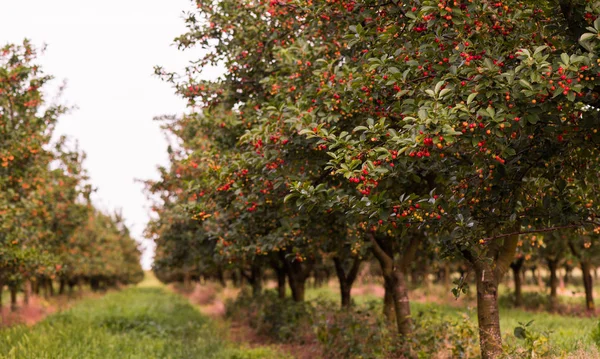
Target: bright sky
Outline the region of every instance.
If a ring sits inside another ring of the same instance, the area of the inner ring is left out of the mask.
[[[153,65],[160,65],[171,70],[181,70],[195,54],[178,51],[172,44],[174,38],[184,32],[183,12],[195,8],[190,0],[115,0],[93,1],[69,0],[0,0],[0,45],[29,38],[36,45],[48,44],[47,50],[39,62],[47,73],[56,76],[55,87],[67,79],[67,87],[62,101],[75,106],[79,109],[61,120],[56,132],[77,139],[88,157],[85,166],[89,171],[93,185],[98,188],[94,201],[99,208],[109,210],[121,208],[133,235],[147,248],[142,261],[145,268],[149,268],[152,260],[152,244],[144,240],[142,234],[149,215],[148,203],[140,185],[135,179],[157,178],[156,165],[167,163],[166,143],[153,117],[164,114],[176,114],[185,111],[185,102],[174,95],[172,88],[153,75]]]

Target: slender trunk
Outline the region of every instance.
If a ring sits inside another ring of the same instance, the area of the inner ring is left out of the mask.
[[[593,296],[593,282],[591,272],[591,264],[586,259],[581,262],[581,267],[585,292],[586,302],[586,309],[590,312],[594,312],[595,308]]]
[[[560,290],[564,292],[565,288],[565,285],[564,276],[560,275],[562,276],[559,276],[559,286]],[[557,274],[558,276],[558,273]]]
[[[27,305],[29,304],[29,300],[31,295],[32,289],[31,281],[28,279],[24,281],[23,288],[24,297],[23,298],[24,304]]]
[[[66,279],[65,279],[61,277],[59,280],[59,295],[63,295],[65,293],[66,283]]]
[[[290,278],[289,282],[292,293],[292,297],[295,302],[303,302],[305,299],[305,290],[306,280],[294,279]]]
[[[550,290],[549,303],[551,311],[556,311],[558,304],[557,292],[558,280],[557,274],[558,260],[556,259],[547,258],[547,262],[550,274],[550,281],[549,279]]]
[[[2,279],[0,279],[0,314],[2,311],[3,301],[2,299],[3,297],[4,283]]]
[[[337,255],[334,259],[335,268],[340,287],[341,303],[341,307],[344,308],[349,307],[351,303],[351,291],[354,281],[355,281],[359,271],[361,261],[358,257],[353,259],[352,267],[347,271],[345,271],[342,261]]]
[[[251,267],[251,274],[249,280],[250,283],[252,287],[253,296],[255,297],[259,296],[262,292],[262,273],[260,265],[254,263]]]
[[[394,301],[393,297],[392,288],[391,289],[392,284],[384,277],[384,290],[385,288],[384,301],[383,313],[387,321],[391,323],[394,319]]]
[[[522,305],[522,288],[521,275],[522,267],[524,262],[524,258],[519,258],[512,262],[510,266],[513,273],[515,297],[514,300],[514,306],[518,307]]]
[[[499,358],[502,354],[502,341],[500,329],[498,302],[498,284],[496,279],[494,273],[489,266],[481,263],[475,267],[477,290],[477,306],[480,343],[482,355],[482,359],[486,359]]]
[[[37,296],[39,296],[40,292],[39,279],[39,277],[33,277],[31,282],[32,288],[32,293]]]
[[[192,286],[191,285],[191,275],[189,271],[186,271],[183,276],[183,287],[185,291],[190,291]]]
[[[10,286],[9,284],[10,296],[10,303],[11,301],[10,307],[11,311],[16,311],[17,309],[17,292],[18,286],[13,284],[11,284]]]
[[[563,280],[566,285],[567,285],[570,283],[571,277],[572,268],[570,265],[566,264],[565,265],[565,272]]]
[[[295,302],[303,302],[305,298],[305,289],[306,283],[308,276],[296,269],[288,269],[287,273],[288,275],[288,282],[292,293],[292,297]],[[291,268],[296,268],[297,266],[292,265]]]
[[[401,268],[394,263],[394,252],[389,241],[379,241],[372,235],[370,235],[372,246],[372,250],[381,267],[385,282],[386,292],[390,292],[390,296],[393,301],[393,305],[398,332],[402,335],[410,335],[412,332],[412,322],[410,316],[410,309],[408,295],[408,291],[403,270],[407,264],[403,261]],[[418,245],[417,241],[410,240],[414,245]],[[407,253],[411,252],[410,244]],[[384,309],[384,311],[389,311],[389,307]],[[385,312],[386,315],[391,315],[389,312]]]
[[[283,300],[286,296],[286,274],[285,269],[281,268],[283,269],[276,270],[277,278],[277,283],[278,297]]]
[[[412,324],[410,306],[408,295],[408,289],[403,271],[395,270],[393,273],[393,282],[394,284],[393,289],[394,307],[396,316],[396,320],[398,324],[399,332],[404,335],[408,335],[412,333]]]
[[[226,288],[226,283],[223,269],[219,267],[218,269],[217,267],[217,276],[218,280],[222,287]]]
[[[285,264],[278,258],[273,257],[270,261],[270,264],[277,277],[277,286],[278,298],[284,299],[286,295],[286,269]]]
[[[284,252],[280,251],[281,260],[285,263],[286,272],[288,276],[288,283],[292,293],[293,300],[297,302],[303,302],[305,297],[305,290],[306,282],[313,267],[313,261],[302,261],[294,259],[292,260],[285,258],[286,254]]]
[[[498,241],[491,244],[485,257],[482,257],[469,251],[463,251],[463,255],[473,265],[477,290],[477,307],[481,355],[482,359],[496,359],[502,356],[502,341],[500,325],[498,298],[498,284],[510,267],[510,265],[514,258],[519,240],[519,235],[512,235],[505,238],[502,242]],[[521,227],[518,221],[512,230],[517,232]]]
[[[51,278],[47,278],[47,282],[46,283],[48,291],[48,295],[52,297],[54,296],[54,291],[53,282]]]

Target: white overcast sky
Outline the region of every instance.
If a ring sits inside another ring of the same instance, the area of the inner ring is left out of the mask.
[[[61,119],[57,132],[77,139],[88,157],[85,166],[89,171],[93,185],[98,188],[94,201],[99,208],[109,210],[121,208],[134,237],[150,248],[150,243],[143,240],[142,232],[148,219],[148,203],[140,185],[135,179],[157,178],[156,165],[167,163],[166,143],[153,117],[164,114],[179,114],[185,110],[185,103],[175,95],[171,87],[153,75],[154,64],[173,70],[182,69],[195,54],[180,51],[172,44],[174,38],[185,31],[182,13],[195,8],[191,0],[108,0],[98,1],[66,0],[0,0],[0,45],[29,38],[36,45],[47,44],[47,50],[39,60],[46,73],[56,76],[55,87],[67,79],[67,86],[62,102],[78,106],[77,110]],[[151,265],[151,247],[145,254],[142,262],[147,269]]]

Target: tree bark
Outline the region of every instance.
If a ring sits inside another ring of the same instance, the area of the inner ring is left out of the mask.
[[[308,279],[314,263],[310,261],[289,260],[285,257],[285,253],[280,251],[280,255],[285,264],[288,277],[288,283],[292,293],[293,300],[297,302],[303,302],[305,297],[305,288],[307,279]]]
[[[557,268],[558,266],[558,259],[546,258],[550,274],[549,287],[550,285],[549,305],[551,311],[556,311],[558,306],[557,288],[558,284]]]
[[[15,284],[11,284],[10,286],[9,284],[10,296],[10,308],[13,312],[17,310],[17,292],[18,286]]]
[[[394,260],[394,253],[393,248],[390,243],[384,243],[387,241],[380,241],[371,234],[369,235],[372,245],[372,250],[381,267],[387,292],[389,291],[392,299],[396,322],[399,334],[404,335],[410,335],[412,332],[412,321],[410,315],[410,305],[408,295],[408,290],[405,279],[404,272],[406,264],[401,262],[402,266],[399,267]],[[417,241],[412,238],[404,255],[414,255],[413,247],[418,247]]]
[[[391,323],[395,319],[394,306],[393,291],[391,287],[391,283],[384,278],[384,287],[385,291],[384,298],[384,302],[383,313],[388,322]]]
[[[218,280],[222,287],[226,288],[226,283],[223,269],[219,267],[217,269],[217,276]]]
[[[518,235],[512,235],[504,238],[502,242],[498,241],[494,242],[489,246],[487,254],[482,257],[476,255],[469,251],[464,251],[463,254],[468,261],[473,264],[477,289],[477,305],[481,355],[482,359],[496,359],[502,357],[502,340],[500,328],[498,297],[498,285],[500,281],[506,273],[515,255],[519,237]],[[515,223],[515,233],[520,227],[520,223]]]
[[[564,265],[565,273],[563,279],[564,282],[567,286],[570,282],[571,278],[571,273],[573,269],[573,267],[567,263]]]
[[[276,272],[277,274],[277,284],[278,298],[283,299],[286,297],[286,275],[285,270],[281,269]]]
[[[23,286],[24,297],[23,298],[24,304],[27,305],[29,304],[29,300],[31,295],[32,289],[31,281],[28,279],[24,281]]]
[[[285,264],[278,258],[273,257],[270,261],[270,264],[276,275],[277,279],[277,286],[278,298],[284,299],[286,295],[286,271]]]
[[[191,276],[189,271],[186,271],[183,276],[183,285],[184,291],[190,291],[191,289]]]
[[[47,278],[46,281],[46,282],[48,293],[49,296],[52,297],[54,296],[54,291],[53,282],[51,278]]]
[[[502,341],[500,329],[498,302],[498,285],[494,273],[488,265],[479,264],[475,267],[477,290],[477,306],[479,330],[482,359],[500,358],[502,354]]]
[[[251,286],[253,295],[255,297],[259,296],[262,292],[262,273],[261,268],[259,264],[253,263],[250,268],[250,274],[248,274],[243,271],[242,270],[242,274],[247,280]]]
[[[595,308],[593,294],[593,282],[591,272],[591,263],[587,260],[581,260],[581,267],[583,278],[583,282],[585,291],[586,303],[586,309],[590,312],[594,312]]]
[[[59,295],[63,295],[65,293],[66,283],[66,279],[65,279],[61,277],[59,280]]]
[[[515,296],[514,300],[514,304],[517,308],[522,305],[522,288],[521,275],[522,267],[524,262],[524,258],[519,258],[512,262],[510,266],[512,270],[513,274],[514,286],[514,292]]]
[[[341,308],[346,308],[350,306],[351,302],[351,290],[359,271],[361,261],[359,257],[354,258],[351,266],[347,272],[344,268],[343,261],[337,256],[333,258],[336,271],[340,287],[341,303]]]

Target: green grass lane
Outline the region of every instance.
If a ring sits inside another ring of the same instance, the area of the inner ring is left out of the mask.
[[[214,323],[200,313],[183,298],[158,286],[150,285],[142,285],[136,288],[129,288],[119,292],[110,293],[101,298],[84,300],[69,310],[52,316],[30,328],[23,326],[0,330],[0,358],[138,358],[142,359],[163,358],[221,358],[242,359],[265,358],[281,358],[283,354],[275,352],[268,348],[249,349],[240,347],[223,339],[223,334]]]

